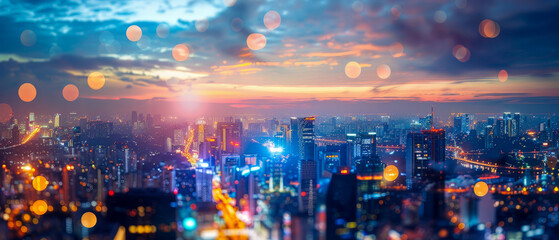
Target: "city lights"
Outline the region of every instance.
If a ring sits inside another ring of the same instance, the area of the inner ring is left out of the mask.
[[[9,1],[2,5],[0,70],[0,239],[175,239],[179,240],[232,239],[464,239],[553,239],[559,231],[559,95],[556,18],[559,1],[495,1],[483,3],[464,0],[444,1],[266,1],[135,1],[92,1]]]

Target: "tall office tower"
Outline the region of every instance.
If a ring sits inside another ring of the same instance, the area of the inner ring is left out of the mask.
[[[376,132],[370,132],[368,133],[361,133],[357,134],[353,133],[347,133],[346,138],[348,143],[349,151],[349,155],[351,166],[355,165],[354,161],[358,158],[366,158],[371,157],[376,155],[377,147],[376,136]]]
[[[217,155],[218,149],[218,147],[217,142],[215,138],[206,138],[204,142],[200,143],[199,150],[199,157],[200,159],[204,159],[206,162],[210,163],[211,166],[215,166],[215,159]]]
[[[499,117],[496,121],[495,123],[494,134],[495,137],[500,137],[498,138],[505,136],[505,123],[504,119]]]
[[[445,175],[440,176],[444,170],[445,154],[445,131],[441,129],[433,129],[431,130],[425,130],[420,133],[410,133],[407,135],[406,154],[406,167],[407,185],[411,187],[413,181],[422,182],[440,182],[439,179]]]
[[[218,144],[222,153],[240,154],[241,150],[242,136],[242,122],[219,122],[217,125],[217,132]]]
[[[300,160],[298,167],[299,172],[298,176],[299,180],[298,191],[299,196],[298,201],[299,211],[308,215],[309,216],[313,216],[318,196],[317,187],[317,168],[316,161],[308,160]]]
[[[278,191],[283,192],[283,171],[282,156],[274,156],[271,160],[270,165],[269,172],[270,170],[269,189],[271,191]]]
[[[293,116],[290,120],[290,144],[290,154],[294,156],[298,156],[299,154],[299,135],[298,130],[299,132],[299,126],[298,119],[294,117]]]
[[[458,113],[454,118],[454,133],[457,134],[469,134],[473,117],[474,116],[470,114]]]
[[[60,127],[60,114],[56,114],[54,120],[54,128],[56,128]]]
[[[224,183],[229,183],[234,181],[234,175],[236,170],[239,166],[240,160],[240,155],[222,154],[221,156],[220,163],[220,167],[219,169],[221,177],[221,182]]]
[[[314,127],[315,117],[307,117],[303,118],[297,118],[297,143],[298,152],[297,156],[302,160],[310,160],[314,161],[315,157],[314,156],[315,151],[314,136]]]
[[[212,191],[213,183],[213,171],[207,163],[200,163],[196,168],[196,172],[195,176],[196,180],[196,198],[198,202],[208,203],[213,201]]]
[[[485,147],[486,149],[490,149],[493,148],[494,130],[492,125],[487,125],[485,129]]]
[[[131,116],[131,122],[133,123],[138,121],[138,115],[136,111],[132,111]]]
[[[194,148],[192,149],[199,151],[199,148],[202,142],[203,143],[205,140],[205,122],[203,119],[197,121],[195,131],[194,142],[192,147]]]
[[[142,114],[141,112],[138,116],[138,122],[142,122],[143,123],[145,121],[144,116],[143,112]]]
[[[20,133],[19,128],[17,124],[14,124],[11,131],[11,140],[13,145],[21,143],[20,142]]]
[[[354,239],[356,230],[356,224],[350,224],[356,222],[357,218],[357,179],[355,173],[351,173],[349,168],[342,168],[339,172],[333,174],[326,194],[326,239]]]
[[[521,121],[521,114],[517,112],[518,113],[514,113],[514,115],[513,119],[515,120],[516,126],[516,133],[515,135],[517,136],[522,134]]]
[[[28,123],[28,130],[31,130],[34,125],[35,121],[35,116],[34,112],[30,112],[29,114]]]
[[[503,123],[504,129],[503,127],[504,132],[504,136],[505,135],[509,137],[515,137],[517,134],[517,124],[515,119],[513,118],[511,113],[509,112],[504,112],[503,115]]]

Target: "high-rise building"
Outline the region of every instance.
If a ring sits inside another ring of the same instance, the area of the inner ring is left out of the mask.
[[[493,146],[494,134],[494,130],[492,125],[487,125],[485,129],[485,148],[487,149],[491,149]]]
[[[131,120],[133,123],[138,121],[138,115],[136,111],[132,111],[131,116]]]
[[[516,134],[514,135],[520,135],[522,133],[521,122],[521,114],[517,112],[517,113],[514,114],[514,119],[516,123]]]
[[[217,125],[217,132],[218,144],[220,148],[221,153],[240,154],[241,150],[242,136],[242,122],[219,122]]]
[[[196,168],[196,172],[195,176],[196,180],[196,198],[198,202],[208,203],[213,201],[212,191],[213,181],[213,171],[207,163],[201,162]]]
[[[315,117],[295,118],[291,117],[291,154],[297,156],[302,160],[314,160],[314,154],[315,150],[314,141],[314,127]]]
[[[12,143],[14,145],[19,144],[20,142],[20,132],[17,124],[14,124],[11,131]]]
[[[425,130],[420,133],[409,133],[407,137],[406,152],[406,174],[408,187],[409,185],[410,187],[413,181],[417,181],[422,182],[435,180],[432,178],[438,178],[438,174],[434,173],[444,171],[445,153],[446,144],[445,143],[445,131],[441,129],[433,129],[431,130]]]
[[[54,120],[54,128],[56,128],[60,127],[60,114],[56,114]]]
[[[318,196],[317,187],[317,166],[316,161],[308,160],[301,160],[298,165],[299,175],[299,179],[298,192],[299,196],[298,200],[299,206],[299,211],[313,217]]]
[[[357,179],[355,173],[351,173],[349,168],[341,168],[338,172],[333,174],[326,194],[326,233],[327,239],[351,239],[355,238],[357,214]]]
[[[349,151],[350,162],[352,166],[356,164],[354,161],[358,158],[366,158],[371,157],[376,155],[377,148],[376,137],[376,132],[369,132],[367,133],[361,133],[357,134],[353,133],[347,133],[346,138],[348,143]]]
[[[454,117],[454,133],[457,134],[462,134],[466,135],[469,134],[473,120],[473,115],[469,114],[459,113]]]

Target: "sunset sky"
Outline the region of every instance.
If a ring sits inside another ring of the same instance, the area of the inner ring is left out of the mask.
[[[0,103],[8,103],[16,114],[28,111],[94,111],[127,112],[131,109],[202,114],[212,112],[253,112],[366,113],[398,111],[427,112],[432,103],[450,112],[468,111],[472,112],[509,111],[559,112],[559,28],[559,1],[430,0],[426,1],[334,1],[301,0],[271,1],[228,0],[200,1],[4,1],[0,2]],[[255,51],[247,47],[247,37],[254,32],[266,36],[266,45]],[[23,102],[18,93],[23,83],[31,83],[36,89],[36,97],[30,102]],[[88,76],[94,72],[102,73],[106,83],[97,91],[88,86]],[[188,59],[178,62],[173,56],[173,47],[183,43],[189,50]],[[69,83],[79,88],[79,97],[73,101],[64,100],[63,90]],[[137,25],[142,31],[140,41],[131,41],[127,36],[127,28]],[[354,79],[349,76],[354,70],[349,62],[356,62],[362,71]],[[266,17],[271,29],[264,24],[265,15],[271,11],[277,12],[281,18]],[[498,79],[500,70],[509,77]],[[488,27],[481,23],[486,19],[490,20]]]

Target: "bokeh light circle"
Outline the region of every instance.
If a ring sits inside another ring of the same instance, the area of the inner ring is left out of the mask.
[[[435,22],[440,23],[444,23],[446,21],[447,17],[447,16],[446,12],[442,11],[443,10],[439,10],[435,12],[434,17]]]
[[[48,209],[48,204],[43,200],[38,200],[36,201],[35,201],[31,207],[32,207],[32,211],[37,215],[42,215],[46,213]]]
[[[142,31],[140,27],[136,25],[132,25],[127,28],[126,35],[129,40],[133,42],[139,41],[141,39],[142,35]]]
[[[32,182],[33,188],[38,191],[42,191],[45,190],[48,185],[49,182],[47,181],[45,177],[41,176],[38,176],[34,178]]]
[[[200,19],[195,22],[195,27],[198,32],[205,32],[209,27],[209,21],[206,19]]]
[[[5,123],[9,121],[13,116],[13,110],[10,105],[9,105],[6,103],[0,103],[0,123]]]
[[[498,74],[498,78],[500,82],[506,82],[508,78],[508,72],[505,70],[500,70]]]
[[[90,88],[94,90],[98,90],[102,88],[104,86],[105,82],[105,78],[103,74],[99,72],[92,72],[88,77],[88,84]]]
[[[480,181],[475,184],[473,189],[475,194],[479,197],[481,197],[485,196],[488,192],[489,188],[486,182]]]
[[[234,4],[235,6],[236,0],[223,0],[224,5],[229,6],[227,7],[232,7]]]
[[[493,38],[497,37],[500,33],[500,28],[499,24],[491,20],[487,19],[484,19],[479,25],[479,31],[482,36],[486,38]]]
[[[268,11],[265,15],[263,21],[265,25],[269,30],[273,30],[280,26],[281,22],[281,17],[279,13],[275,11]]]
[[[455,58],[461,62],[465,62],[469,60],[470,56],[470,52],[469,49],[464,46],[460,44],[457,44],[453,49],[453,55]]]
[[[391,70],[389,66],[385,64],[381,64],[377,69],[377,76],[382,79],[386,79],[390,77],[391,74]]]
[[[34,100],[36,96],[36,88],[30,83],[25,83],[21,85],[18,91],[18,94],[21,100],[25,102],[30,102]]]
[[[267,42],[266,38],[263,34],[257,33],[251,33],[247,38],[247,46],[252,50],[257,50],[261,49],[265,47]]]
[[[345,67],[345,73],[347,77],[352,78],[358,78],[361,73],[361,67],[358,62],[352,61],[350,62],[348,62]]]
[[[242,19],[238,18],[234,18],[231,22],[231,27],[233,31],[238,32],[242,30],[243,28],[243,23]]]
[[[190,53],[189,49],[186,45],[182,44],[179,44],[175,46],[172,51],[173,58],[177,61],[184,61],[189,58],[189,53]]]
[[[37,39],[35,34],[34,31],[30,30],[25,30],[21,33],[20,38],[21,42],[24,46],[29,47],[35,45]]]
[[[97,221],[97,218],[95,214],[91,212],[87,212],[82,215],[81,220],[82,225],[87,228],[92,228],[96,225]]]
[[[399,171],[397,167],[393,165],[388,165],[384,170],[383,175],[385,180],[388,181],[392,181],[396,180],[399,174]]]
[[[160,24],[159,24],[156,29],[156,32],[159,38],[166,38],[169,34],[170,30],[168,25],[164,23]]]
[[[64,87],[62,92],[65,99],[66,100],[71,102],[72,101],[76,100],[79,96],[79,91],[77,87],[73,84],[69,84]]]

